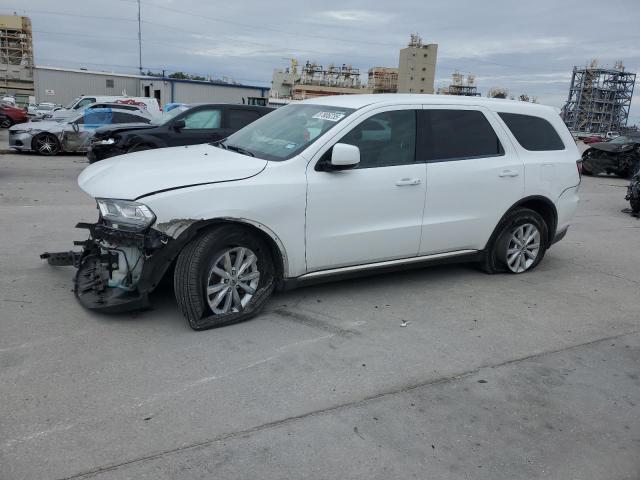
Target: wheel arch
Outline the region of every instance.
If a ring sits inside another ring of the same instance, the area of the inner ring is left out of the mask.
[[[492,234],[485,247],[485,250],[490,245],[497,233],[498,228],[509,214],[516,209],[521,207],[528,208],[536,212],[542,216],[547,226],[547,236],[548,246],[550,246],[555,236],[558,219],[558,214],[555,204],[547,197],[540,195],[532,195],[521,199],[510,207],[499,220]]]
[[[222,224],[235,225],[248,230],[262,238],[269,247],[274,263],[276,274],[276,278],[280,279],[284,278],[288,271],[288,257],[283,243],[276,233],[267,226],[260,222],[245,218],[227,217],[221,217],[212,219],[195,221],[179,233],[177,240],[185,239],[188,242],[197,235],[209,229]]]

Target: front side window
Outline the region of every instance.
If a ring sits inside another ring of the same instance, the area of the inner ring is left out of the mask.
[[[532,151],[545,151],[564,150],[564,145],[553,126],[546,120],[539,117],[528,115],[509,113],[498,113],[521,146],[527,150]]]
[[[504,150],[492,126],[482,112],[475,110],[464,110],[429,109],[421,111],[422,117],[419,128],[423,143],[423,153],[427,161],[446,161],[488,157],[504,155]]]
[[[184,119],[185,121],[185,129],[213,129],[220,128],[222,115],[220,109],[204,109],[186,115]]]
[[[354,109],[321,105],[307,104],[301,103],[284,106],[262,117],[233,134],[224,142],[223,146],[238,147],[260,158],[275,161],[282,161],[293,157],[306,148],[315,140],[352,113]]]
[[[360,150],[360,162],[356,168],[372,168],[396,165],[410,164],[415,162],[416,138],[416,110],[399,110],[380,113],[366,119],[356,126],[338,142],[357,146]]]
[[[163,125],[167,124],[172,121],[174,117],[191,108],[185,105],[181,105],[164,112],[160,115],[156,116],[152,119],[151,123],[155,125]]]

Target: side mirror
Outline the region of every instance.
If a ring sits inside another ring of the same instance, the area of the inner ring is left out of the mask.
[[[344,170],[353,168],[360,163],[360,151],[358,147],[348,144],[338,143],[333,146],[332,151],[330,165],[330,170]]]
[[[184,119],[180,119],[180,120],[175,121],[172,126],[176,131],[179,131],[185,128],[186,126],[185,120]]]
[[[79,131],[79,127],[77,123],[74,122],[70,125],[72,125],[72,130],[73,128],[74,132],[78,133]]]

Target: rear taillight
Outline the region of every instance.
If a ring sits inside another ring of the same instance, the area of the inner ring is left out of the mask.
[[[581,180],[583,172],[583,161],[584,160],[580,159],[576,161],[577,171],[578,171],[580,180]]]

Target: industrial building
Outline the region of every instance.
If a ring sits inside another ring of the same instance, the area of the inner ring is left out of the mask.
[[[268,87],[254,86],[211,81],[190,80],[125,74],[41,66],[33,68],[35,85],[35,97],[38,102],[49,102],[65,105],[82,94],[101,95],[121,95],[155,97],[162,104],[169,102],[191,103],[204,102],[242,103],[251,97],[266,97],[269,91]]]
[[[475,75],[469,74],[465,79],[464,75],[457,71],[452,74],[452,83],[447,87],[439,88],[437,92],[438,94],[442,94],[462,96],[480,96],[480,95],[475,84]]]
[[[398,89],[398,69],[391,67],[374,67],[369,69],[368,74],[368,86],[372,93],[396,93]]]
[[[0,95],[11,94],[15,96],[17,100],[24,103],[34,94],[33,63],[33,46],[31,20],[27,17],[19,16],[12,16],[0,16]]]
[[[299,100],[321,96],[350,94],[369,93],[368,89],[361,84],[359,69],[346,64],[339,66],[331,64],[326,67],[318,63],[307,61],[298,72],[298,64],[296,60],[292,59],[289,67],[285,69],[275,69],[272,77],[271,98],[285,98]]]
[[[625,71],[624,67],[620,61],[612,68],[599,68],[595,59],[588,67],[574,68],[567,102],[563,108],[562,113],[565,123],[571,132],[600,133],[612,131],[619,131],[626,127],[634,88],[636,74]]]
[[[400,50],[398,73],[398,93],[434,93],[435,70],[437,57],[438,44],[423,44],[422,39],[418,34],[411,34],[410,41],[407,47]]]

